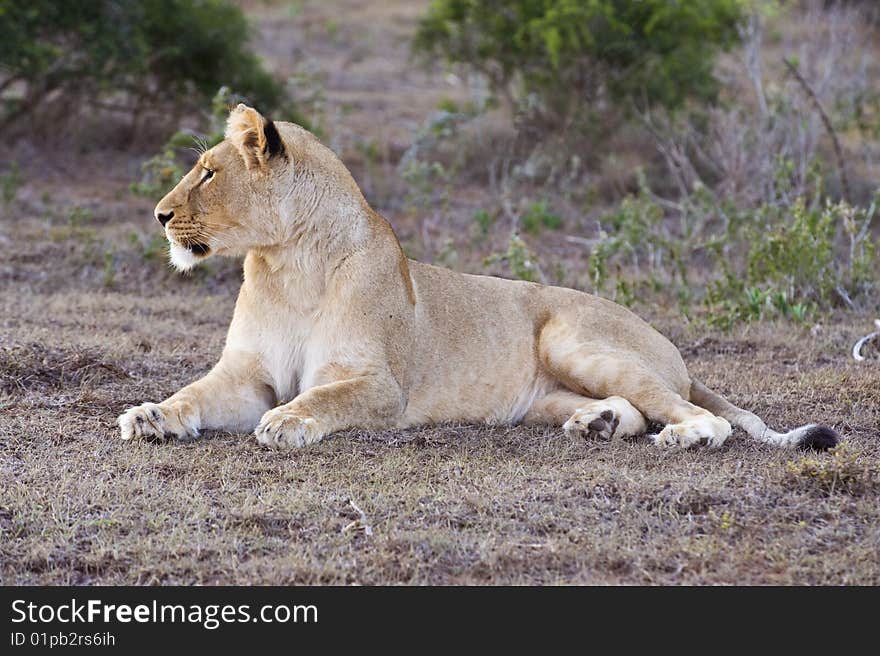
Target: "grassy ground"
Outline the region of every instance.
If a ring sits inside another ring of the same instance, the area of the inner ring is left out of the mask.
[[[722,334],[684,323],[662,308],[646,309],[650,319],[681,347],[694,376],[783,429],[815,420],[837,427],[845,443],[835,454],[809,455],[755,446],[739,430],[721,451],[660,452],[644,440],[572,444],[557,430],[447,426],[404,431],[343,433],[304,451],[280,453],[260,449],[251,436],[214,433],[187,444],[121,443],[114,419],[127,406],[163,398],[206,371],[218,357],[239,283],[236,262],[214,262],[187,278],[168,271],[147,202],[126,193],[141,157],[128,151],[88,153],[67,161],[32,150],[0,153],[2,161],[20,158],[25,182],[0,220],[0,582],[5,584],[184,583],[384,583],[879,584],[880,580],[880,367],[875,360],[857,364],[847,355],[852,342],[871,327],[868,316],[839,315],[814,328],[766,324]],[[329,71],[323,81],[327,107],[346,108],[328,128],[351,158],[356,175],[405,239],[426,246],[421,217],[399,199],[394,163],[440,97],[461,91],[410,69],[403,37],[417,12],[407,3],[383,3],[382,16],[354,1],[348,11],[331,13],[310,4],[294,17],[279,5],[255,4],[264,34],[263,52],[280,71],[306,52]],[[454,217],[469,214],[486,192],[475,182],[454,196],[447,209],[453,218],[432,223],[431,240],[460,232]],[[541,239],[568,272],[584,268],[583,253],[561,248],[561,235]],[[382,154],[370,167],[359,144],[376,141]],[[461,254],[465,269],[484,257],[485,243]]]
[[[230,293],[210,294],[197,285],[165,285],[146,300],[141,293],[93,292],[24,293],[13,283],[2,288],[0,464],[0,576],[8,583],[880,583],[880,524],[877,432],[880,425],[880,368],[847,362],[846,348],[855,333],[848,325],[826,326],[820,337],[769,327],[731,336],[699,337],[672,329],[696,375],[783,427],[816,418],[832,423],[843,433],[846,451],[804,462],[801,455],[757,447],[738,432],[721,451],[661,452],[645,442],[571,443],[557,430],[445,426],[400,432],[342,434],[303,452],[281,453],[262,450],[249,435],[210,434],[190,444],[121,443],[113,422],[121,408],[146,400],[159,400],[208,368],[218,354],[233,300]],[[373,534],[367,535],[351,502],[363,511]]]

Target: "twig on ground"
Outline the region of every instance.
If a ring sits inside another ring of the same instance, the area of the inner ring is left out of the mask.
[[[367,518],[365,514],[355,503],[350,497],[348,501],[350,505],[358,514],[359,518],[354,520],[345,526],[342,530],[343,533],[352,530],[362,530],[366,536],[371,536],[373,532],[371,525],[367,522]]]
[[[876,331],[865,336],[858,340],[854,346],[853,345],[852,354],[853,358],[857,361],[864,361],[865,357],[862,353],[865,346],[870,342],[876,342],[880,343],[880,319],[875,320]]]

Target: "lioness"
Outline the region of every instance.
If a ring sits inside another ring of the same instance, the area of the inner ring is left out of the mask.
[[[448,421],[561,425],[570,435],[603,439],[644,434],[649,420],[666,425],[652,440],[660,447],[722,446],[736,424],[757,440],[780,447],[829,448],[838,442],[834,430],[812,424],[782,434],[769,429],[758,416],[737,407],[690,378],[677,347],[633,313],[612,302],[574,290],[460,273],[407,260],[389,223],[369,206],[345,165],[310,133],[293,123],[274,123],[243,103],[230,113],[224,141],[202,154],[197,164],[157,206],[154,214],[166,232],[172,264],[182,271],[213,255],[245,254],[243,282],[221,359],[207,375],[158,404],[148,403],[129,409],[118,418],[122,438],[192,438],[202,429],[255,432],[258,443],[278,448],[303,447],[345,428],[389,428]]]

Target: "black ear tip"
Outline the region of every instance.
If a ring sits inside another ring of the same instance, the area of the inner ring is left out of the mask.
[[[267,118],[264,124],[264,133],[266,137],[266,149],[270,157],[277,155],[283,155],[285,151],[283,142],[274,122]]]
[[[803,449],[809,449],[821,451],[833,448],[839,443],[840,439],[839,435],[833,429],[823,426],[812,426],[805,433],[799,445]]]

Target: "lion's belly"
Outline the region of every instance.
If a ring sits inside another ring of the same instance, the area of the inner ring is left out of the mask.
[[[414,265],[414,276],[419,303],[416,312],[416,342],[409,362],[412,375],[409,381],[408,405],[403,418],[404,425],[450,421],[513,423],[520,421],[536,399],[558,385],[543,372],[538,362],[534,321],[524,309],[522,295],[529,289],[521,284],[495,279],[480,279],[420,265]]]
[[[546,376],[538,374],[515,380],[466,374],[455,380],[444,381],[436,380],[434,384],[426,384],[413,389],[410,393],[407,406],[401,424],[405,426],[456,421],[495,424],[511,424],[520,422],[535,400],[558,386],[556,382]]]

